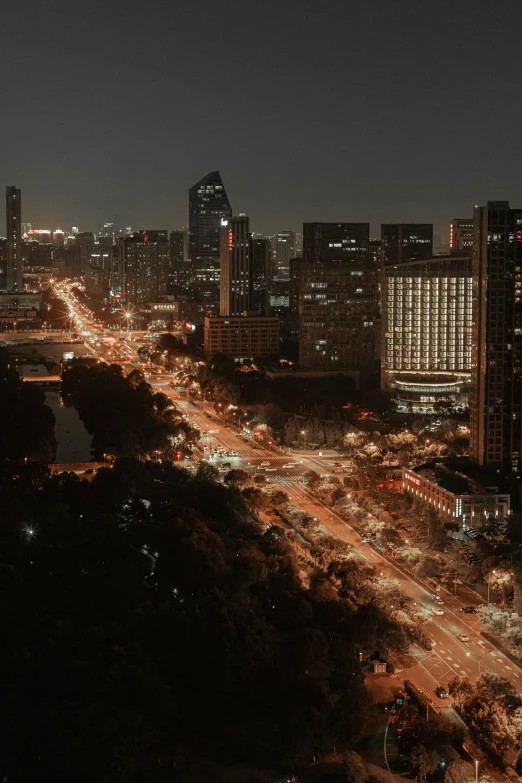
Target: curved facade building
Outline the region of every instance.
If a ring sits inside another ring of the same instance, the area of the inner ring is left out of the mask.
[[[472,288],[471,257],[446,256],[382,266],[381,289],[382,313],[381,370],[381,387],[396,390],[399,404],[420,412],[430,412],[435,404],[442,400],[449,400],[457,406],[467,406],[469,397],[472,351]]]

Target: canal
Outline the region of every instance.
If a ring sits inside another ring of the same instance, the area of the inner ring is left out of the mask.
[[[91,438],[73,405],[64,400],[58,390],[45,390],[46,404],[52,409],[55,416],[55,437],[57,442],[56,463],[83,463],[91,460]]]

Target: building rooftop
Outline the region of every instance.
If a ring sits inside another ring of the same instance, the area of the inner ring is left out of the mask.
[[[498,486],[485,486],[478,483],[476,479],[468,475],[461,471],[453,470],[448,466],[440,462],[429,462],[412,468],[413,472],[431,482],[456,495],[489,494],[494,494],[498,492]]]

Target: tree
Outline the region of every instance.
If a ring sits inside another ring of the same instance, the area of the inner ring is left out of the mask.
[[[461,759],[450,761],[445,771],[444,778],[444,783],[472,783],[475,779],[475,772],[471,764]]]
[[[345,772],[345,779],[347,783],[366,783],[369,773],[360,755],[353,751],[349,751],[343,755],[343,759]]]
[[[434,772],[438,764],[438,760],[436,752],[432,749],[428,749],[422,744],[418,744],[411,749],[411,761],[412,767],[417,773],[421,780],[426,778],[428,774]]]
[[[244,487],[249,481],[250,477],[247,471],[240,469],[232,469],[225,475],[224,480],[228,485],[238,488]]]
[[[243,489],[242,495],[248,506],[255,512],[267,508],[270,501],[269,497],[263,490],[254,487],[250,488]]]
[[[308,472],[305,476],[306,483],[311,492],[316,493],[320,487],[322,483],[322,478],[317,472],[312,470]]]
[[[289,502],[289,497],[287,493],[281,490],[276,490],[272,495],[270,501],[271,505],[277,508]]]
[[[455,675],[448,683],[448,692],[455,701],[459,709],[462,709],[463,705],[473,692],[473,687],[468,677]]]

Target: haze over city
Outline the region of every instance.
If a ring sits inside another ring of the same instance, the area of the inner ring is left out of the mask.
[[[516,4],[478,2],[330,2],[321,5],[308,0],[255,3],[202,1],[196,4],[157,2],[50,2],[44,14],[36,0],[27,0],[5,7],[2,27],[10,32],[0,53],[4,82],[5,121],[0,131],[2,169],[5,182],[15,182],[25,190],[26,217],[36,224],[93,230],[107,221],[141,227],[154,225],[180,229],[187,221],[186,190],[208,171],[220,168],[235,210],[252,215],[254,231],[269,233],[313,220],[370,221],[374,237],[381,222],[433,222],[437,233],[447,232],[448,221],[490,198],[522,198],[517,158],[522,109],[516,98],[521,65]]]

